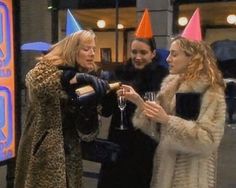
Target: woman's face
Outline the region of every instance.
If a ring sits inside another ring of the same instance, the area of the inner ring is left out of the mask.
[[[95,49],[96,51],[95,40],[94,40],[87,42],[83,42],[83,44],[81,44],[80,49],[78,52],[77,58],[77,62],[79,66],[85,69],[90,70],[90,71],[94,69]]]
[[[167,56],[167,61],[169,64],[169,73],[172,74],[180,74],[184,73],[187,69],[187,67],[190,61],[191,61],[191,57],[186,55],[182,49],[181,49],[179,44],[178,41],[173,41],[170,47],[170,53],[168,57]]]
[[[132,62],[135,68],[138,69],[142,69],[148,64],[152,62],[152,60],[155,56],[155,51],[152,52],[150,48],[150,46],[145,43],[140,41],[134,40],[131,45],[131,56]]]

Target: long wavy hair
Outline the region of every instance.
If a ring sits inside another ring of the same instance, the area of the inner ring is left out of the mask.
[[[223,87],[225,87],[225,86],[221,71],[218,68],[216,59],[213,51],[210,46],[206,42],[202,41],[191,41],[187,39],[180,36],[178,36],[172,40],[172,44],[175,40],[179,45],[180,47],[188,57],[191,57],[191,62],[188,64],[186,72],[183,75],[183,79],[186,80],[195,80],[203,77],[210,81],[213,87],[214,86],[219,85]]]
[[[65,37],[65,38],[53,45],[46,55],[37,58],[38,61],[46,61],[50,62],[55,65],[60,66],[66,66],[76,68],[79,70],[84,68],[78,66],[77,59],[78,54],[80,49],[81,49],[83,44],[92,41],[96,39],[95,33],[91,30],[81,30],[70,35]],[[97,70],[97,66],[94,62],[94,70]]]

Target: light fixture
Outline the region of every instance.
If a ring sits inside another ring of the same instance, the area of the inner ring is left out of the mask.
[[[124,27],[124,25],[122,24],[118,24],[117,27],[119,29],[123,29]]]
[[[236,15],[232,14],[230,15],[228,15],[227,18],[227,22],[230,24],[236,24]]]
[[[53,6],[48,6],[48,10],[49,10],[53,9]]]
[[[98,28],[105,28],[106,24],[107,23],[103,20],[98,20],[97,23]]]
[[[56,0],[50,0],[46,1],[48,2],[48,8],[47,6],[48,10],[56,10],[58,6],[58,1]]]
[[[178,24],[181,26],[185,26],[188,22],[188,21],[187,17],[180,17],[178,20]]]

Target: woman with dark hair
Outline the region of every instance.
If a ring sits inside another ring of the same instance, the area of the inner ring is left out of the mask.
[[[126,130],[119,130],[120,122],[120,113],[116,100],[117,96],[113,93],[110,93],[110,101],[106,101],[108,111],[103,113],[107,115],[113,114],[110,125],[108,140],[120,145],[121,149],[121,154],[119,159],[114,163],[106,164],[102,164],[98,186],[100,188],[149,188],[152,172],[152,161],[157,142],[140,131],[134,128],[131,120],[136,107],[131,103],[127,101],[124,117]],[[147,38],[149,39],[135,37],[131,43],[131,56],[127,63],[117,68],[115,72],[116,79],[122,82],[122,84],[128,84],[133,86],[141,96],[150,91],[157,92],[160,88],[160,84],[165,76],[168,74],[168,69],[158,64],[159,57],[156,53],[156,46],[153,38]]]
[[[156,141],[144,134],[133,126],[132,119],[136,106],[130,102],[127,102],[124,112],[124,126],[128,129],[124,130],[119,129],[121,122],[121,114],[117,102],[117,96],[114,92],[109,94],[111,101],[106,103],[108,106],[103,108],[103,115],[112,115],[109,132],[108,140],[120,145],[121,148],[121,152],[120,156],[116,162],[108,164],[102,164],[99,181],[98,182],[98,188],[149,188],[152,174],[152,168],[153,164],[152,161],[155,149],[158,143]],[[135,33],[135,36],[130,45],[130,59],[124,64],[118,67],[115,71],[115,75],[117,80],[121,81],[122,84],[128,84],[133,86],[142,97],[148,92],[157,92],[160,88],[160,84],[164,78],[168,73],[168,69],[162,65],[163,58],[156,52],[156,46],[152,31],[148,10],[145,9],[143,16]]]

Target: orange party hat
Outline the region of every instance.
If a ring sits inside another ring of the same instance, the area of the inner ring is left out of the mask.
[[[145,9],[144,13],[137,29],[135,33],[135,36],[138,38],[152,38],[153,36],[153,35],[150,19],[149,13],[147,9]]]
[[[197,8],[191,18],[188,24],[185,28],[181,36],[190,40],[201,41],[202,39],[201,29],[200,18],[199,8]]]

